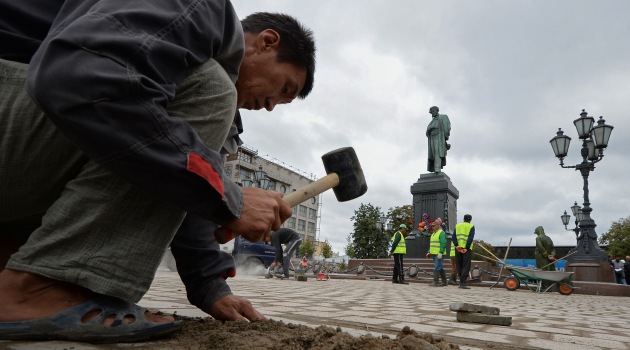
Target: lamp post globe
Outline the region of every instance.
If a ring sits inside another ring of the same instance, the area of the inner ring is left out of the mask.
[[[581,207],[577,204],[577,200],[574,205],[571,208],[571,212],[572,210],[573,215],[577,217],[578,213],[581,209]]]
[[[596,126],[592,130],[594,146],[598,149],[603,149],[608,146],[608,142],[610,138],[611,133],[614,127],[606,124],[604,119],[601,115]]]
[[[257,170],[254,172],[255,178],[256,181],[260,181],[268,174],[263,170],[262,165],[260,165],[258,170]]]
[[[583,109],[580,115],[580,118],[575,119],[573,123],[574,123],[580,139],[585,139],[590,137],[590,133],[594,122],[594,118],[590,116],[587,116],[587,112]]]
[[[561,215],[561,218],[562,222],[566,230],[566,228],[569,223],[570,217],[569,213],[568,215],[566,210],[565,210],[563,215]]]
[[[557,133],[555,137],[550,140],[551,145],[554,152],[555,156],[561,160],[567,155],[571,139],[571,138],[565,135],[561,128],[559,128]]]
[[[386,228],[386,224],[387,218],[386,216],[382,216],[378,219],[380,220],[380,224],[381,230],[385,230]]]

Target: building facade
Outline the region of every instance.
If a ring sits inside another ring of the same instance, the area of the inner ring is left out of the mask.
[[[245,187],[257,187],[288,194],[314,181],[314,175],[309,175],[279,161],[258,156],[258,151],[246,145],[241,145],[236,154],[229,155],[225,160],[224,173],[240,186]],[[292,229],[301,235],[303,240],[307,239],[315,242],[319,232],[321,204],[321,194],[293,207],[293,215],[283,223],[283,227]]]

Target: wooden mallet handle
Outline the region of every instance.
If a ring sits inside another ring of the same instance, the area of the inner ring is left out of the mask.
[[[339,176],[335,173],[330,173],[324,177],[305,186],[283,197],[284,202],[285,201],[292,207],[339,185]],[[235,233],[227,227],[219,227],[214,233],[216,239],[218,243],[223,244],[228,242],[233,239],[239,233]]]

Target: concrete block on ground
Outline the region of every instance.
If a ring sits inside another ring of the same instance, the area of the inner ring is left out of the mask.
[[[468,303],[458,302],[456,303],[452,303],[448,306],[450,311],[464,312],[473,313],[479,313],[487,315],[499,315],[500,311],[500,308],[472,304]]]
[[[462,322],[478,323],[495,325],[504,326],[510,326],[512,323],[512,317],[491,315],[461,311],[457,311],[457,321]]]

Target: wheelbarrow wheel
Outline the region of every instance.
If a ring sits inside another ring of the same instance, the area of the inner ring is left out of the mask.
[[[557,284],[557,289],[560,294],[564,295],[568,295],[572,294],[574,290],[572,282],[562,281]]]
[[[513,291],[519,289],[520,285],[520,281],[517,278],[513,277],[507,277],[504,283],[505,288],[510,291]]]

